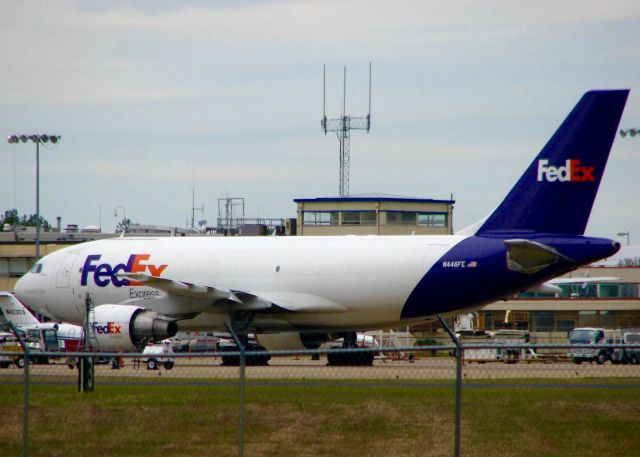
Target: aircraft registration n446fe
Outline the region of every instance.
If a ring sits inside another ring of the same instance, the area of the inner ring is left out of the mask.
[[[248,237],[117,238],[86,243],[62,249],[41,259],[16,285],[17,298],[39,312],[64,321],[81,324],[85,321],[85,299],[89,293],[95,306],[92,315],[94,329],[118,328],[120,332],[100,331],[95,336],[103,350],[130,349],[154,340],[163,340],[179,330],[225,330],[226,320],[245,341],[249,332],[255,333],[261,344],[272,349],[310,347],[333,338],[344,337],[345,345],[353,344],[355,331],[402,326],[425,321],[437,315],[477,308],[529,288],[534,288],[557,276],[615,253],[619,248],[617,241],[583,236],[628,94],[627,90],[590,91],[584,95],[498,207],[486,219],[451,236]]]

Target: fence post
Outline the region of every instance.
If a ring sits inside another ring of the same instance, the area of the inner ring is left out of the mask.
[[[239,457],[243,457],[244,453],[244,426],[245,404],[245,368],[246,364],[245,355],[245,347],[240,340],[229,321],[225,321],[225,326],[231,335],[239,349],[240,354],[239,359],[239,391],[240,400],[239,423],[239,444],[238,453]]]
[[[456,356],[456,377],[455,400],[455,425],[454,448],[454,457],[460,457],[461,413],[461,399],[462,377],[462,363],[463,349],[459,339],[446,323],[442,317],[438,314],[438,318],[441,324],[450,336],[455,344],[456,348],[455,352]]]
[[[28,426],[29,422],[28,412],[29,400],[30,370],[30,355],[28,346],[20,333],[10,320],[7,319],[10,329],[18,339],[21,346],[22,346],[24,353],[23,357],[24,365],[24,381],[23,394],[24,400],[23,423],[23,456],[28,457],[29,453],[29,438],[28,434],[29,428]]]

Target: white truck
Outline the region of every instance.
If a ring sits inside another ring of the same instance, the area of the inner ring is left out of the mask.
[[[625,329],[621,331],[621,339],[620,343],[625,346],[614,349],[612,357],[612,363],[617,364],[621,363],[624,364],[631,364],[635,365],[640,363],[640,329]]]
[[[572,359],[575,364],[581,364],[584,360],[591,363],[595,361],[598,364],[603,364],[608,360],[612,360],[613,352],[611,348],[604,347],[602,345],[620,343],[620,338],[619,333],[614,330],[601,328],[584,327],[582,328],[576,328],[569,334],[569,344],[584,345],[593,346],[591,347],[571,347],[568,353],[568,357]]]

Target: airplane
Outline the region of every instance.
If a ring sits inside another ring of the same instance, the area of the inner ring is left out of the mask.
[[[16,283],[15,294],[23,302],[43,315],[78,324],[84,322],[87,296],[93,302],[91,327],[102,348],[135,349],[149,341],[160,341],[182,331],[225,331],[228,324],[246,347],[249,332],[257,335],[260,345],[268,349],[299,349],[343,336],[343,348],[356,346],[356,332],[384,328],[394,328],[426,322],[436,317],[473,311],[618,252],[621,244],[610,239],[587,237],[584,233],[629,91],[625,90],[602,90],[586,92],[497,208],[483,220],[452,235],[297,237],[221,237],[117,238],[89,242],[62,249],[44,257]],[[499,173],[500,165],[497,161],[491,168]]]
[[[563,292],[561,285],[568,285],[572,287],[577,284],[581,285],[581,289],[585,289],[589,284],[593,284],[620,281],[620,277],[611,277],[607,276],[595,277],[591,277],[587,276],[581,277],[555,278],[541,284],[528,288],[527,291],[532,292],[554,294],[559,294]]]
[[[83,327],[71,324],[51,322],[42,323],[19,301],[11,294],[7,292],[0,292],[0,311],[4,316],[6,320],[11,322],[17,331],[28,335],[30,331],[42,332],[51,331],[55,331],[60,346],[52,349],[60,349],[69,352],[77,352],[84,339]]]

